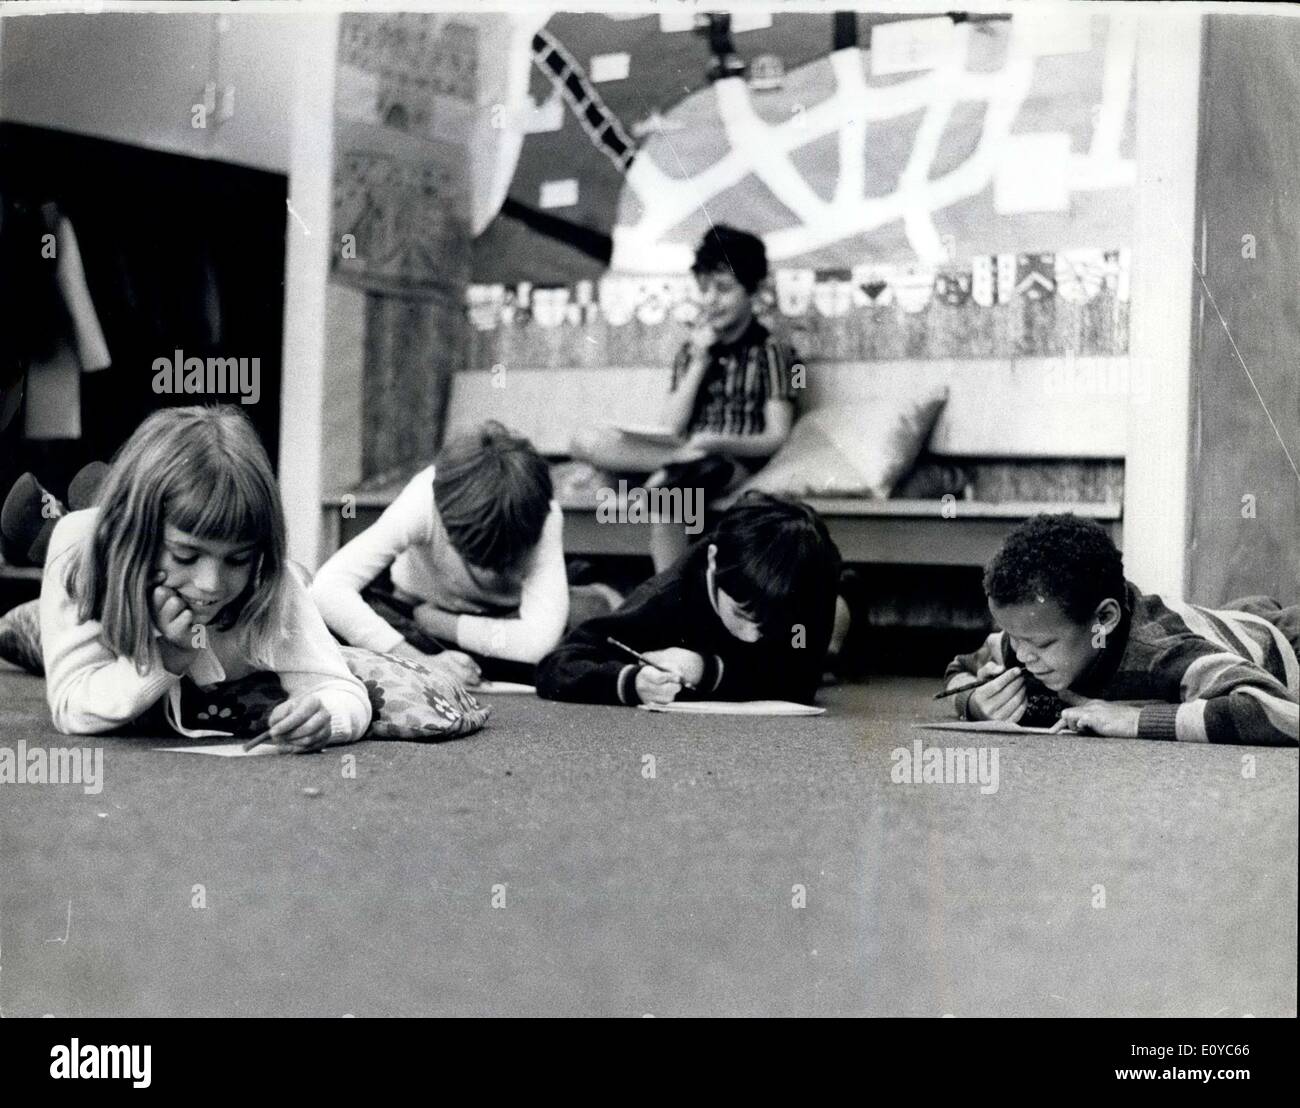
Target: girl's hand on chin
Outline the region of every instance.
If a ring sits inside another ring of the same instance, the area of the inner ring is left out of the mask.
[[[194,615],[181,597],[172,589],[159,583],[152,590],[150,596],[151,616],[161,635],[158,643],[164,667],[172,673],[182,674],[188,669],[198,652],[193,640]]]
[[[151,595],[151,612],[155,624],[166,640],[176,646],[184,648],[191,648],[191,632],[194,625],[193,613],[178,594],[172,589],[161,585],[154,588]]]

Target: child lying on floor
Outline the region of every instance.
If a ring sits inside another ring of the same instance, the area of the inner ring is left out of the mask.
[[[268,459],[249,421],[235,407],[186,407],[158,411],[145,420],[115,458],[98,493],[97,507],[64,515],[50,537],[40,596],[40,633],[49,704],[55,727],[64,734],[101,733],[132,722],[161,705],[166,722],[183,735],[221,733],[197,726],[182,704],[182,680],[190,691],[264,673],[278,685],[267,720],[273,742],[299,753],[360,738],[371,722],[371,704],[364,685],[351,672],[298,575],[286,561],[284,523],[278,490]]]
[[[534,665],[561,640],[571,608],[564,560],[562,511],[553,499],[549,467],[531,444],[492,421],[445,444],[432,465],[416,474],[376,522],[333,555],[316,574],[311,592],[329,628],[347,644],[403,655],[475,687],[482,678],[532,682]],[[607,588],[597,597],[590,586],[574,590],[574,601],[592,613],[607,611],[618,598]]]
[[[1266,598],[1252,598],[1216,611],[1141,593],[1124,575],[1121,555],[1106,531],[1096,523],[1070,515],[1040,515],[1015,528],[985,572],[984,585],[993,619],[999,626],[978,651],[955,658],[944,675],[949,690],[992,676],[995,680],[954,696],[958,716],[968,720],[995,719],[1042,725],[1059,717],[1071,730],[1105,736],[1266,745],[1297,745],[1300,724],[1300,606],[1285,608]]]
[[[538,694],[549,699],[626,705],[669,703],[677,699],[753,700],[778,698],[811,704],[819,684],[835,612],[840,556],[818,514],[806,506],[752,492],[722,514],[715,528],[671,567],[637,588],[616,612],[585,621],[537,667]],[[631,660],[610,638],[644,655],[650,666]]]

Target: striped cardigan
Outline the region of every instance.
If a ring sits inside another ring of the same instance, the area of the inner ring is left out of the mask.
[[[1296,745],[1300,739],[1300,667],[1296,645],[1300,640],[1300,608],[1284,609],[1264,597],[1236,602],[1227,610],[1214,610],[1143,594],[1128,582],[1123,620],[1104,648],[1096,664],[1072,686],[1070,692],[1093,699],[1142,702],[1138,732],[1140,738],[1259,745]],[[975,674],[988,661],[1007,666],[1019,664],[1003,632],[993,632],[976,652],[956,657],[945,672],[945,686],[957,675]],[[964,717],[969,694],[956,694],[958,713]]]

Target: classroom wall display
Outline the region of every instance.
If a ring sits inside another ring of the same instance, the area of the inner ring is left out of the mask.
[[[839,361],[1017,357],[1119,356],[1128,352],[1130,251],[1123,248],[977,258],[967,267],[872,267],[859,270],[778,270],[759,298],[759,316],[770,328],[785,335],[806,360]],[[521,368],[669,365],[696,310],[694,282],[688,277],[644,277],[610,274],[597,281],[582,280],[571,287],[472,285],[466,291],[467,366],[482,368],[500,364]]]
[[[482,73],[479,26],[474,16],[460,13],[365,12],[341,16],[334,112],[335,167],[331,262],[331,342],[326,369],[332,435],[325,442],[321,469],[345,484],[419,463],[437,448],[452,374],[462,361],[467,327],[461,307],[471,259],[470,165]]]
[[[553,15],[510,52],[505,64],[523,72],[499,120],[519,141],[498,144],[510,181],[500,211],[475,239],[474,284],[570,287],[610,275],[679,276],[688,273],[692,245],[711,222],[731,221],[762,235],[777,271],[922,271],[916,279],[885,281],[902,304],[918,311],[935,287],[925,272],[953,265],[972,271],[970,293],[961,279],[942,282],[947,298],[990,295],[972,259],[1074,250],[1115,251],[1129,241],[1132,208],[1134,23],[1122,14],[1052,13],[993,18],[856,15],[850,25],[830,14],[733,15],[722,45],[711,17]],[[825,304],[847,306],[854,296],[822,292]]]
[[[784,268],[776,271],[758,293],[759,312],[797,319],[809,316],[832,318],[850,315],[855,309],[893,306],[915,315],[935,303],[956,307],[986,308],[1023,298],[1036,301],[1057,297],[1072,304],[1090,303],[1105,289],[1121,304],[1129,300],[1130,255],[1127,248],[1108,250],[1089,248],[1050,253],[984,255],[973,257],[965,267],[861,265],[850,268]],[[595,282],[583,279],[572,286],[469,284],[465,294],[470,321],[478,331],[531,323],[544,327],[589,324],[600,319],[617,328],[636,320],[649,326],[668,321],[690,324],[697,314],[696,287],[689,276],[644,276],[610,273]]]
[[[376,77],[382,84],[385,104],[402,104],[411,120],[428,119],[434,98],[448,96],[471,103],[476,101],[479,63],[475,27],[453,17],[434,13],[387,12],[379,16],[346,12],[340,18],[339,64]]]
[[[364,288],[411,294],[453,291],[459,296],[468,277],[470,251],[465,146],[477,118],[478,28],[441,13],[345,14],[341,19],[335,111],[336,157],[334,197],[332,266],[334,277]]]

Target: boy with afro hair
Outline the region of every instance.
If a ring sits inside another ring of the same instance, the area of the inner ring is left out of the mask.
[[[954,658],[944,675],[947,690],[972,687],[953,696],[961,719],[992,719],[1058,727],[1102,736],[1261,745],[1297,746],[1300,723],[1300,606],[1283,607],[1270,598],[1253,597],[1213,610],[1145,594],[1124,577],[1122,557],[1106,530],[1094,522],[1067,514],[1038,516],[1015,528],[985,571],[984,584],[990,611],[998,628],[977,651]]]

